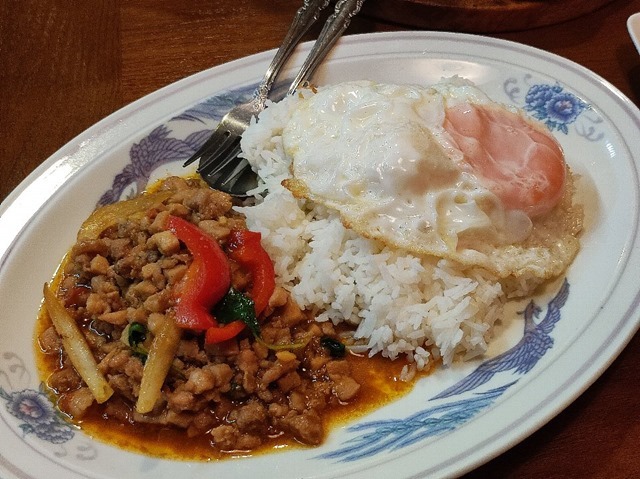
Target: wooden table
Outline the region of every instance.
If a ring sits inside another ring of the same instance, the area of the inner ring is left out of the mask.
[[[0,201],[40,163],[77,134],[110,113],[154,90],[204,69],[278,46],[301,0],[4,0],[0,5]],[[502,477],[525,478],[573,477],[588,478],[640,478],[640,333],[636,335],[620,356],[579,399],[529,438],[472,473],[469,478]],[[640,58],[627,36],[625,22],[629,15],[640,10],[640,0],[618,0],[582,17],[561,24],[524,31],[496,34],[492,36],[513,40],[553,52],[580,63],[605,78],[640,106]],[[348,33],[399,30],[406,28],[360,15],[353,21]],[[311,40],[317,33],[317,28],[307,36]]]

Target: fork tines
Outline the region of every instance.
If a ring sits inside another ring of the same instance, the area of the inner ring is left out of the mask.
[[[234,196],[246,196],[247,192],[257,187],[258,185],[257,177],[251,168],[247,160],[238,156],[241,152],[239,140],[225,153],[223,158],[219,157],[215,162],[211,162],[208,166],[198,169],[201,176],[210,186],[215,184],[216,189],[226,192]]]
[[[208,166],[215,158],[217,154],[221,154],[224,149],[234,145],[239,142],[239,137],[228,131],[220,131],[218,130],[213,133],[200,147],[183,165],[183,168],[198,160],[202,160],[198,167],[197,171],[200,173],[202,169]]]

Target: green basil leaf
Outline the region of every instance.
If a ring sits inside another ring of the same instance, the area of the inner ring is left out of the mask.
[[[147,329],[145,325],[137,322],[134,322],[129,325],[128,330],[128,344],[133,348],[134,348],[143,343],[146,339]]]
[[[260,337],[260,328],[255,313],[255,309],[253,300],[244,294],[231,287],[226,295],[222,299],[214,308],[213,313],[217,321],[222,324],[227,324],[237,320],[244,322],[250,330],[256,337]]]
[[[345,356],[346,350],[345,345],[336,339],[327,336],[323,336],[320,341],[321,345],[328,350],[329,354],[334,358],[341,358]]]

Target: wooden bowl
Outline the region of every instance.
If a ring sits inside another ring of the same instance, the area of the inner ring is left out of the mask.
[[[366,0],[362,8],[362,14],[381,20],[421,29],[482,33],[524,30],[563,22],[594,11],[613,0]]]

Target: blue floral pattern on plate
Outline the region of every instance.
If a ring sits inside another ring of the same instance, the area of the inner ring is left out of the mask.
[[[200,123],[204,125],[206,120],[219,121],[225,113],[236,104],[247,100],[252,96],[255,86],[230,91],[216,96],[187,110],[179,115],[171,119],[168,124],[159,126],[137,143],[132,146],[129,153],[130,161],[121,172],[116,175],[110,189],[101,196],[98,205],[108,204],[127,197],[135,196],[144,190],[153,171],[163,165],[174,162],[185,162],[204,143],[211,133],[212,129],[208,128],[201,129],[190,134],[186,138],[181,139],[170,136],[172,132],[168,125],[174,122],[185,121]]]
[[[42,440],[54,444],[62,444],[73,438],[75,433],[74,429],[52,403],[42,384],[38,390],[27,387],[20,387],[31,383],[31,377],[22,358],[16,354],[9,352],[4,352],[2,358],[3,367],[0,371],[0,399],[5,401],[6,410],[18,420],[18,426],[24,436],[33,435]]]
[[[20,421],[20,428],[25,435],[34,434],[40,439],[56,444],[67,442],[75,435],[72,428],[61,416],[59,412],[53,405],[43,390],[24,389],[9,393],[0,386],[0,398],[5,399],[8,412]]]
[[[549,301],[545,317],[537,324],[535,320],[543,310],[532,299],[522,313],[524,317],[524,333],[522,339],[512,348],[505,352],[483,362],[471,373],[460,381],[431,398],[429,401],[440,404],[424,409],[405,418],[365,422],[349,427],[348,431],[358,434],[337,450],[318,456],[322,458],[349,462],[384,452],[389,452],[406,447],[426,438],[437,436],[453,430],[462,425],[490,406],[525,374],[530,371],[553,345],[552,331],[561,317],[561,310],[569,295],[569,283],[565,280],[554,298]],[[484,385],[489,383],[497,377],[499,383],[490,389],[477,391]]]
[[[546,124],[551,131],[556,130],[568,134],[568,125],[575,122],[588,105],[570,92],[565,91],[563,87],[558,84],[554,85],[540,84],[531,86],[525,97],[525,101],[524,110],[530,112],[532,116]]]
[[[503,90],[513,104],[519,105],[533,117],[546,125],[550,131],[554,131],[569,134],[571,125],[574,129],[575,134],[591,142],[601,141],[605,134],[598,129],[603,120],[598,114],[594,112],[589,104],[585,102],[558,83],[551,84],[535,82],[531,74],[526,74],[521,78],[508,78],[503,85]]]

